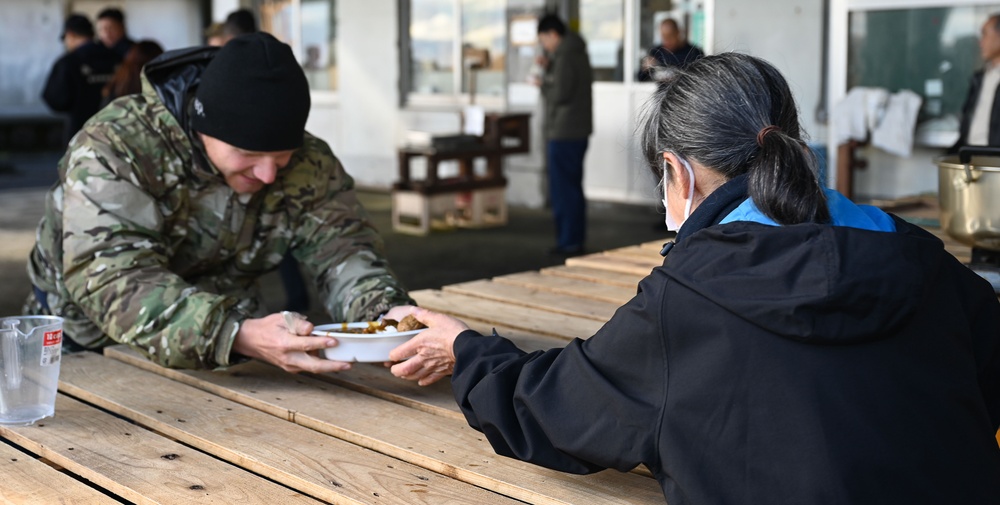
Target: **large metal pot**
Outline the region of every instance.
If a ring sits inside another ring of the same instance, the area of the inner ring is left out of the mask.
[[[963,147],[957,155],[944,156],[937,160],[939,171],[939,187],[940,223],[943,230],[960,242],[970,246],[1000,251],[1000,148]]]

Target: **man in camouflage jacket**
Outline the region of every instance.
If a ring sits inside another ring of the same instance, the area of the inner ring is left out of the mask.
[[[325,143],[303,131],[309,107],[308,85],[288,46],[264,33],[238,37],[223,49],[195,48],[170,52],[146,66],[142,93],[118,99],[93,117],[73,139],[59,166],[61,181],[50,191],[27,269],[35,289],[26,304],[25,313],[62,315],[66,336],[83,348],[96,349],[115,343],[126,343],[162,365],[179,368],[217,368],[252,357],[274,363],[289,371],[339,372],[350,365],[316,358],[310,352],[337,345],[332,338],[307,336],[313,325],[300,320],[289,330],[280,314],[265,315],[259,303],[258,277],[275,269],[287,251],[291,251],[315,281],[326,309],[334,321],[371,320],[395,307],[413,303],[389,269],[382,252],[382,243],[353,192],[353,181]]]

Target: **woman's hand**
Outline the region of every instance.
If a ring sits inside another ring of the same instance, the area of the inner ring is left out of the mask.
[[[262,318],[244,320],[234,341],[232,351],[243,355],[270,363],[292,373],[303,372],[323,373],[344,371],[351,368],[351,363],[329,360],[315,356],[317,352],[337,345],[336,338],[309,336],[314,326],[302,317],[285,317],[280,312]]]
[[[395,362],[401,362],[391,366],[391,372],[396,376],[404,379],[417,381],[420,386],[429,385],[451,374],[454,368],[455,358],[453,347],[456,337],[469,328],[466,324],[452,317],[422,309],[416,308],[412,314],[419,321],[429,327],[410,340],[391,351],[390,359]]]
[[[400,321],[408,315],[413,314],[417,310],[417,306],[407,305],[401,305],[393,307],[388,311],[384,314],[383,319],[392,319],[396,321]]]

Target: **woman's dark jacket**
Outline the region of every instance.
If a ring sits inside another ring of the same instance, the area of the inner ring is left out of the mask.
[[[562,348],[525,354],[505,339],[466,331],[455,342],[456,365],[452,381],[455,395],[470,425],[484,433],[498,453],[568,472],[583,473],[609,468],[625,471],[644,463],[658,479],[669,504],[723,504],[1000,503],[1000,450],[995,437],[1000,421],[1000,307],[991,287],[945,251],[939,239],[896,218],[894,232],[812,224],[777,227],[742,221],[716,225],[746,198],[746,181],[740,176],[711,194],[689,219],[663,264],[639,283],[639,292],[595,335]]]

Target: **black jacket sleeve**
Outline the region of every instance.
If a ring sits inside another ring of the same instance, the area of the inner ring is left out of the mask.
[[[73,76],[72,73],[74,69],[71,58],[67,55],[57,60],[52,69],[48,77],[42,94],[42,98],[51,109],[58,112],[66,112],[72,109],[75,96],[75,91],[72,85]]]
[[[977,368],[979,386],[995,433],[1000,427],[1000,305],[990,285],[974,277],[974,285],[970,285],[962,292],[970,295],[963,305],[969,309],[970,332],[973,338],[972,346]],[[956,274],[972,277],[968,271],[961,271]],[[959,269],[966,268],[962,265]]]
[[[663,286],[666,276],[657,268],[652,275],[641,281],[638,295],[620,309],[598,333],[586,341],[577,339],[564,348],[526,354],[509,341],[498,336],[482,336],[471,330],[461,334],[455,342],[456,363],[452,383],[456,399],[471,426],[485,434],[497,453],[565,472],[588,473],[611,467],[626,472],[642,462],[650,466],[656,462],[658,436],[663,414],[667,374],[666,349],[661,319]]]

